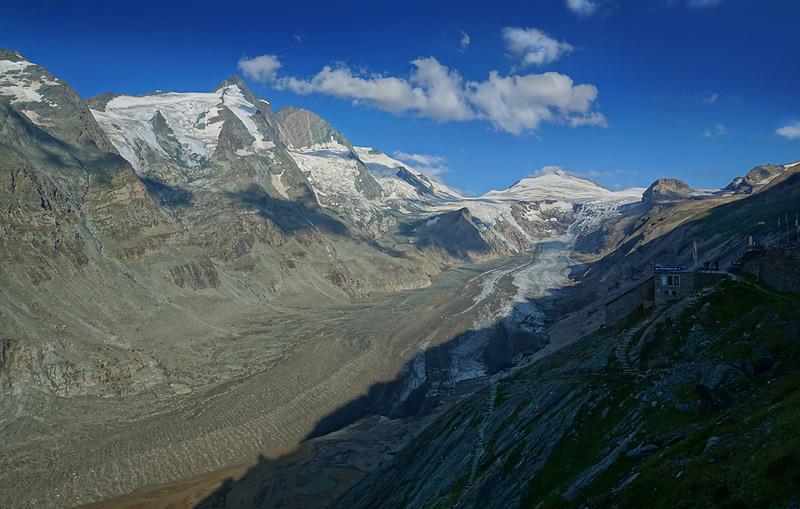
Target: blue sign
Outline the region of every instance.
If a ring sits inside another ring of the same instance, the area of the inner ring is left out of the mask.
[[[670,265],[658,264],[654,266],[654,271],[658,273],[667,272],[685,272],[687,269],[687,267],[682,265]]]

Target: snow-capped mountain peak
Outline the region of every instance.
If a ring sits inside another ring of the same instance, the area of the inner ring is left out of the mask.
[[[122,156],[129,161],[137,173],[142,174],[144,161],[147,156],[142,149],[164,155],[165,149],[159,141],[156,122],[162,119],[186,155],[182,161],[188,166],[200,166],[212,156],[217,147],[227,111],[233,114],[244,126],[253,139],[251,146],[243,150],[239,155],[247,155],[274,147],[274,142],[266,139],[253,118],[259,112],[259,106],[252,101],[256,100],[241,82],[228,79],[212,92],[189,93],[169,92],[154,93],[140,96],[116,96],[91,111]]]
[[[613,192],[587,179],[577,176],[557,167],[547,167],[536,174],[520,180],[507,189],[501,191],[493,190],[485,194],[484,198],[499,200],[530,201],[556,200],[571,203],[580,203],[605,199],[624,198],[640,198],[643,190],[639,189],[632,189]]]

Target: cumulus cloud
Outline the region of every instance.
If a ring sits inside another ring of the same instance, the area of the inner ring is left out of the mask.
[[[471,42],[470,35],[463,31],[460,32],[461,36],[459,43],[459,51],[464,52]]]
[[[304,95],[318,93],[351,100],[397,114],[411,112],[440,121],[467,120],[474,118],[474,114],[465,100],[463,80],[459,74],[443,66],[433,56],[412,61],[414,68],[409,78],[388,77],[376,74],[364,76],[356,74],[348,67],[335,68],[326,66],[308,81],[291,77],[278,79],[276,83],[277,88],[289,90],[295,93]]]
[[[247,77],[259,83],[266,84],[275,80],[277,72],[282,66],[277,56],[267,54],[252,58],[243,57],[238,62],[238,67],[243,73]]]
[[[795,121],[790,123],[785,126],[780,128],[775,131],[776,134],[791,140],[800,139],[800,121]]]
[[[507,51],[512,55],[520,59],[523,66],[540,65],[550,63],[571,52],[573,48],[569,43],[551,38],[544,32],[535,28],[527,28],[505,27],[502,32]]]
[[[424,174],[431,177],[435,177],[450,170],[446,165],[446,158],[442,156],[426,154],[411,153],[400,150],[395,150],[392,155],[398,159],[413,165],[415,169]]]
[[[598,89],[593,85],[585,84],[575,85],[571,77],[555,72],[504,77],[492,70],[488,80],[479,83],[471,82],[466,92],[470,104],[474,105],[478,117],[488,121],[498,129],[516,134],[523,131],[536,129],[542,122],[566,123],[574,127],[581,125],[592,125],[604,127],[608,124],[602,113],[590,111],[598,95]]]
[[[597,8],[597,4],[590,0],[566,0],[566,5],[568,9],[579,16],[584,17],[590,16],[595,12]]]
[[[728,129],[726,125],[720,122],[714,124],[713,128],[705,130],[702,136],[707,139],[722,136],[728,134]]]
[[[569,76],[555,72],[536,74],[502,76],[493,70],[486,81],[466,81],[459,72],[443,65],[434,57],[419,58],[411,62],[412,70],[408,77],[389,76],[355,71],[346,66],[326,66],[311,78],[304,79],[276,74],[281,64],[274,56],[264,55],[267,60],[250,59],[240,66],[248,77],[281,90],[287,90],[301,95],[322,94],[348,100],[395,114],[409,114],[432,119],[438,122],[484,120],[499,130],[515,134],[536,129],[544,122],[557,123],[574,127],[587,125],[605,127],[607,123],[604,115],[595,109],[598,91],[593,84],[575,84]],[[249,62],[271,63],[262,67]]]

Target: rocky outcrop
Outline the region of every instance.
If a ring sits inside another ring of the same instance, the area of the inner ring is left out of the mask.
[[[775,178],[787,171],[789,165],[764,164],[753,168],[743,177],[736,177],[733,181],[720,191],[721,194],[751,194],[770,184]]]
[[[284,143],[291,148],[302,148],[320,145],[333,141],[349,147],[349,142],[343,134],[336,130],[326,121],[311,111],[302,108],[284,107],[275,112],[275,117],[281,137]]]
[[[220,284],[219,276],[212,262],[208,261],[194,262],[175,266],[170,271],[170,275],[173,282],[178,286],[184,288],[190,288],[194,290],[210,288],[217,288]]]
[[[691,195],[692,190],[683,180],[668,178],[660,178],[651,184],[644,193],[642,199],[643,203],[651,205],[669,203],[684,199]]]
[[[777,248],[754,252],[745,257],[741,270],[755,277],[775,289],[785,292],[800,293],[800,248]]]
[[[412,235],[416,246],[420,248],[438,250],[443,252],[452,257],[465,260],[481,258],[492,252],[492,247],[484,237],[470,212],[466,207],[458,210],[447,212],[437,215],[413,225]]]

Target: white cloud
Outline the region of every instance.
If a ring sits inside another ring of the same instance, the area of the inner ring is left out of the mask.
[[[474,118],[474,114],[465,100],[461,75],[444,67],[433,56],[412,61],[414,68],[410,78],[387,77],[375,74],[364,77],[357,75],[347,67],[334,68],[327,66],[309,80],[302,80],[292,77],[279,79],[276,83],[278,88],[305,95],[313,93],[318,93],[351,100],[397,114],[411,112],[440,121],[467,120]]]
[[[548,64],[573,51],[573,47],[567,42],[555,40],[542,31],[535,28],[526,28],[504,27],[502,33],[508,52],[514,56],[520,58],[523,66]]]
[[[303,42],[305,38],[303,35],[299,34],[295,34],[291,37],[298,43],[302,43]]]
[[[776,134],[791,140],[800,139],[800,121],[794,121],[785,126],[780,128],[775,131]]]
[[[434,166],[443,164],[447,158],[441,156],[425,154],[411,153],[400,150],[394,150],[393,156],[401,160],[418,164],[425,166]]]
[[[556,165],[546,165],[541,168],[532,172],[529,176],[559,175],[569,174],[563,167]]]
[[[597,4],[590,0],[566,0],[566,5],[568,9],[579,16],[585,17],[591,15],[595,12],[597,8]]]
[[[715,92],[709,92],[702,98],[702,102],[705,104],[714,104],[718,102],[720,98],[719,94]]]
[[[598,95],[597,87],[587,84],[575,85],[570,77],[556,72],[502,77],[496,71],[492,71],[488,80],[480,83],[471,82],[467,91],[468,101],[475,107],[478,117],[488,121],[498,129],[517,134],[527,130],[534,130],[543,122],[566,123],[574,127],[581,125],[592,125],[604,127],[608,124],[602,113],[590,111]]]
[[[714,124],[714,125],[711,129],[707,129],[703,134],[703,138],[712,138],[722,136],[728,134],[728,129],[726,125],[720,122]]]
[[[420,172],[430,177],[436,177],[441,174],[448,172],[450,170],[446,165],[446,157],[427,154],[411,153],[400,150],[397,150],[392,153],[394,157],[402,161],[413,164],[414,168]]]
[[[410,114],[443,122],[480,119],[488,122],[497,129],[515,134],[536,129],[544,122],[564,124],[574,127],[586,125],[605,127],[607,123],[605,117],[595,109],[598,91],[593,84],[575,84],[569,76],[555,72],[536,74],[502,76],[493,70],[486,81],[465,81],[459,72],[442,65],[434,56],[412,60],[412,71],[408,77],[398,77],[354,71],[347,66],[325,67],[309,79],[276,75],[281,63],[271,54],[251,59],[244,59],[238,64],[248,78],[302,95],[321,94],[348,100],[395,114]]]
[[[459,51],[464,52],[469,45],[470,45],[471,41],[470,35],[463,31],[460,32],[461,36],[459,43]]]
[[[245,76],[259,83],[266,84],[275,80],[277,72],[282,66],[277,56],[266,54],[253,58],[248,58],[242,57],[238,62],[238,68],[243,72]]]

